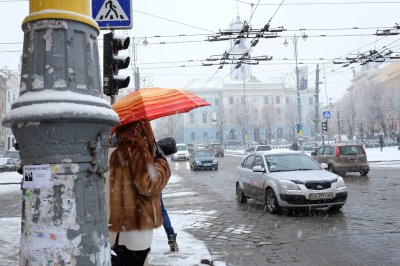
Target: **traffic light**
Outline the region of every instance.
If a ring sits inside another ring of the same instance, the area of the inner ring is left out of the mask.
[[[119,50],[124,50],[128,48],[130,43],[130,38],[125,36],[117,35],[113,32],[109,32],[111,33],[104,34],[103,45],[103,93],[109,96],[117,95],[120,88],[125,88],[129,85],[130,77],[126,76],[118,75],[118,71],[128,67],[130,62],[130,56],[118,56]]]
[[[322,123],[322,131],[328,131],[328,121],[322,121],[321,125]]]

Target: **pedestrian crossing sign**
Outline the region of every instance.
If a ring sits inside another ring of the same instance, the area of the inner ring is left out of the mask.
[[[323,111],[323,118],[331,118],[331,114],[330,111]]]
[[[92,0],[92,16],[94,20],[98,23],[100,29],[132,29],[132,15],[131,0]]]

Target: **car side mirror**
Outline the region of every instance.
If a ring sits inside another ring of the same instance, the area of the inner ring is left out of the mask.
[[[253,172],[264,172],[264,168],[261,166],[254,166],[253,168]]]
[[[329,168],[328,167],[328,164],[324,163],[319,164],[325,169]]]
[[[315,156],[316,155],[316,151],[314,151],[310,153],[312,154],[310,155],[314,155]]]

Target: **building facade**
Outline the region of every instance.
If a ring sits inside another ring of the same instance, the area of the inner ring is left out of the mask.
[[[172,136],[176,138],[177,142],[209,144],[215,142],[227,144],[245,143],[247,142],[268,143],[281,139],[290,140],[302,138],[310,138],[313,133],[314,106],[315,102],[313,89],[309,88],[300,94],[302,115],[302,125],[301,132],[298,132],[298,114],[297,89],[286,87],[284,83],[268,83],[262,82],[252,74],[252,70],[250,65],[243,64],[236,69],[235,65],[231,65],[229,80],[217,87],[211,85],[204,88],[203,84],[191,83],[190,87],[186,88],[209,102],[210,106],[195,109],[187,113],[161,119],[152,124],[158,137]],[[248,42],[244,39],[237,45],[231,42],[231,53],[239,56],[250,48]],[[230,29],[239,30],[244,26],[238,15],[230,25]]]
[[[3,120],[5,115],[11,108],[12,102],[18,98],[19,94],[19,78],[18,73],[9,72],[9,71],[0,69],[0,99],[1,103],[0,108],[0,112],[1,120]],[[10,128],[5,128],[7,127],[0,126],[0,155],[5,156],[7,151],[14,150],[15,139]]]

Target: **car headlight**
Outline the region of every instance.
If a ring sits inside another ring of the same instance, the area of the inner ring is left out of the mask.
[[[279,184],[282,189],[289,190],[300,190],[300,187],[299,189],[298,185],[291,181],[287,180],[279,180]]]
[[[346,186],[344,181],[342,177],[339,176],[337,182],[337,188],[345,187]]]
[[[213,161],[213,164],[217,164],[218,162],[217,158],[216,160],[215,158]]]
[[[195,160],[194,163],[197,164],[201,164],[201,161],[197,160]]]

